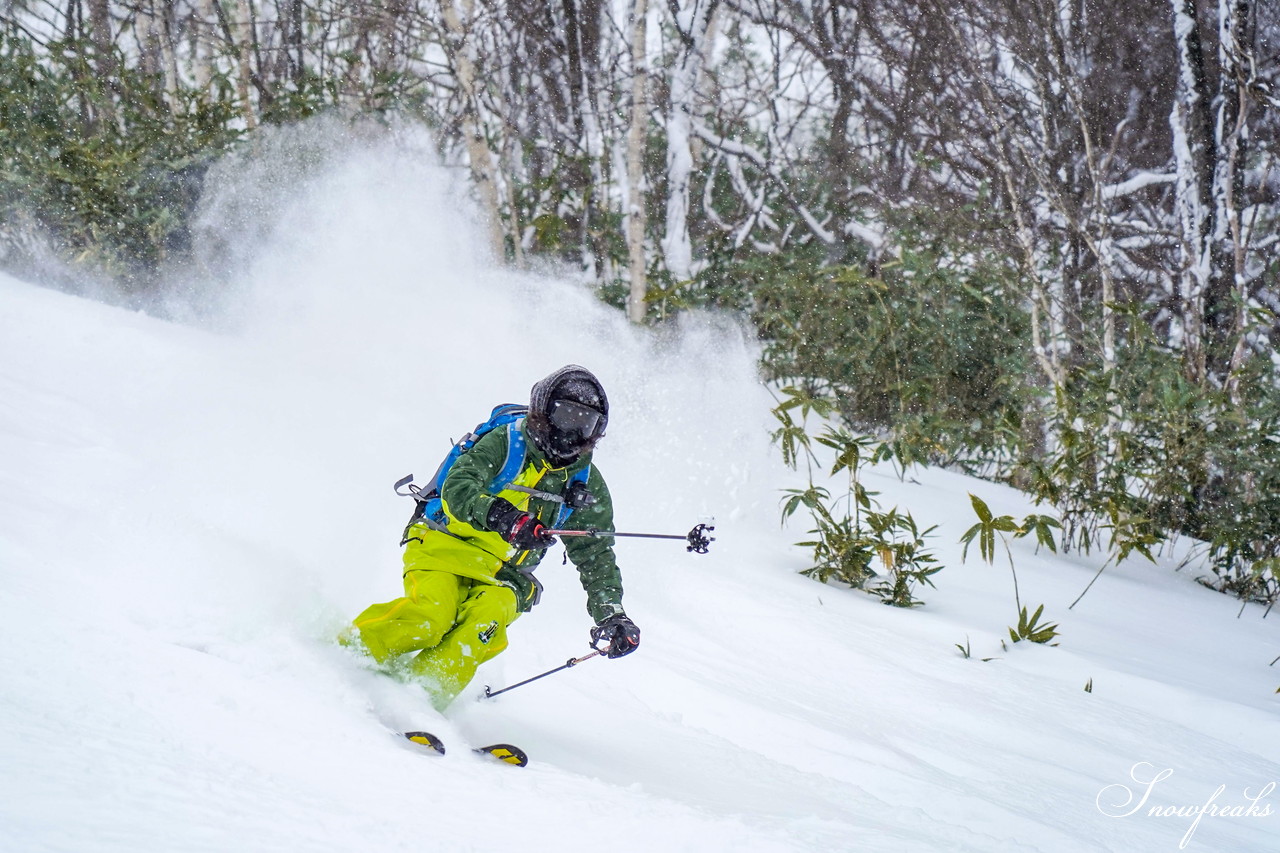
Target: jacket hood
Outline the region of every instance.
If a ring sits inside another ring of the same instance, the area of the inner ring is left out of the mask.
[[[531,391],[530,404],[530,412],[545,417],[550,409],[551,402],[556,399],[569,399],[594,409],[602,413],[607,421],[609,406],[607,396],[600,382],[595,375],[582,366],[570,364],[563,367],[535,383]]]
[[[567,365],[534,384],[531,391],[527,433],[536,447],[557,467],[564,467],[592,450],[604,433],[608,419],[608,400],[602,385],[590,371],[578,365]],[[598,411],[602,416],[592,435],[582,436],[573,432],[561,432],[550,423],[549,416],[553,403],[558,400],[568,400]]]

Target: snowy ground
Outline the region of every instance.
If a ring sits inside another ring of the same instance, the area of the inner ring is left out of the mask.
[[[359,155],[272,214],[278,230],[215,333],[0,279],[0,851],[595,851],[1051,851],[1274,850],[1280,848],[1280,710],[1277,621],[1194,584],[1195,569],[1134,562],[1109,570],[1074,611],[1067,610],[1102,558],[1056,557],[1014,544],[1022,597],[1061,624],[1061,646],[1000,645],[1015,612],[1008,566],[960,562],[959,536],[972,520],[966,491],[980,493],[999,514],[1033,511],[1014,491],[939,471],[872,474],[882,500],[939,527],[934,549],[946,565],[922,610],[904,611],[800,577],[802,524],[778,528],[778,489],[796,482],[767,443],[769,397],[754,381],[752,347],[726,318],[687,318],[677,333],[639,332],[571,285],[500,272],[480,260],[476,235],[439,173],[395,148]],[[592,661],[488,703],[475,697],[583,654],[589,625],[575,574],[553,554],[539,571],[548,589],[541,606],[512,627],[512,649],[490,665],[443,719],[414,691],[363,669],[330,642],[347,618],[398,593],[398,534],[410,508],[389,486],[404,473],[429,474],[449,440],[501,400],[522,400],[533,381],[566,362],[583,362],[601,374],[615,404],[610,435],[598,454],[624,529],[678,532],[714,515],[719,539],[706,557],[667,542],[621,542],[629,611],[644,631],[642,648],[626,660]],[[397,725],[432,729],[455,745],[511,739],[534,761],[524,771],[478,759],[459,749],[433,759],[388,734]],[[1228,814],[1193,817],[1208,802]]]

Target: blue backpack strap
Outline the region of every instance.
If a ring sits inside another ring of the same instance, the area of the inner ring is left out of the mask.
[[[497,428],[504,427],[508,428],[508,446],[507,457],[491,488],[511,482],[519,475],[523,467],[526,448],[523,434],[519,426],[527,411],[527,405],[509,403],[495,406],[487,420],[454,444],[432,478],[420,492],[427,497],[419,507],[414,519],[421,519],[434,529],[445,530],[447,523],[440,494],[441,487],[458,458],[471,449],[480,438]]]
[[[520,474],[524,469],[527,453],[526,440],[522,429],[523,415],[507,424],[507,453],[503,464],[498,473],[490,483],[490,493],[497,493],[511,484]]]

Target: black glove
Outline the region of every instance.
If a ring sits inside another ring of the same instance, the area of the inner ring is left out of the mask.
[[[486,526],[511,544],[524,550],[543,549],[555,544],[555,538],[547,532],[547,528],[534,516],[518,508],[503,498],[496,498],[486,516]]]
[[[601,621],[590,632],[593,648],[604,652],[607,658],[615,658],[627,655],[638,647],[640,636],[640,629],[624,614],[616,614]],[[607,646],[602,648],[601,644],[606,642]]]

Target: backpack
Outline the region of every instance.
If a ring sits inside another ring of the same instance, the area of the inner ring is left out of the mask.
[[[472,448],[479,439],[496,429],[516,426],[528,413],[528,405],[505,403],[494,407],[489,417],[455,443],[425,486],[413,484],[413,474],[408,475],[395,483],[396,494],[414,497],[416,501],[415,511],[407,526],[401,544],[409,542],[408,531],[415,523],[424,522],[432,529],[448,533],[447,520],[442,501],[441,489],[452,467],[461,456]],[[524,469],[527,453],[524,433],[518,429],[508,429],[507,456],[500,470],[490,483],[489,492],[494,494],[505,489],[513,488],[562,505],[554,526],[561,526],[572,513],[574,508],[565,503],[563,497],[533,489],[511,485]],[[589,465],[571,478],[565,489],[579,482],[584,487],[589,475]]]

